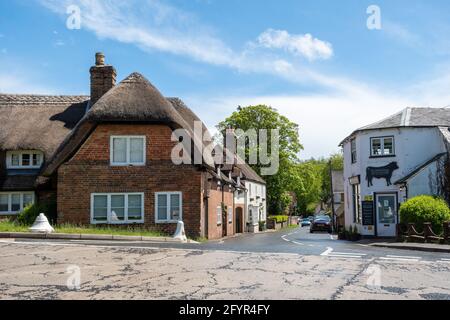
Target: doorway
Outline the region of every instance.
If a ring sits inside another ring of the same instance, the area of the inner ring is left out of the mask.
[[[235,216],[236,222],[235,220],[236,229],[236,233],[243,233],[243,209],[237,206]]]
[[[397,209],[397,194],[376,194],[375,200],[376,200],[377,231],[377,236],[382,237],[396,237],[396,225],[398,220]]]

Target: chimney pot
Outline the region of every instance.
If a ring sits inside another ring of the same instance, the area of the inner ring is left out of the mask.
[[[105,64],[105,55],[103,53],[99,52],[97,53],[96,54],[96,66],[104,66]]]

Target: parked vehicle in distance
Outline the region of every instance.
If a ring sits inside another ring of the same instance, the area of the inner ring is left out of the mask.
[[[315,218],[314,216],[309,216],[308,218],[310,222],[313,222]]]
[[[311,222],[309,218],[305,218],[303,219],[302,219],[300,223],[301,225],[301,227],[310,226],[311,224]]]
[[[328,233],[332,233],[332,229],[331,218],[328,216],[323,215],[321,216],[317,216],[311,224],[310,227],[310,233],[314,233],[316,231],[327,231]]]

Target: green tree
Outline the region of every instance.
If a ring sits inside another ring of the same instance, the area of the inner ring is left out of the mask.
[[[279,170],[275,175],[264,177],[267,184],[267,195],[269,214],[281,214],[288,204],[286,200],[285,193],[291,191],[291,167],[298,162],[298,154],[303,148],[299,140],[298,125],[290,121],[287,117],[280,115],[276,109],[265,105],[255,105],[257,106],[240,107],[229,117],[220,123],[217,127],[219,131],[224,132],[228,128],[240,129],[246,131],[253,129],[257,131],[264,129],[269,130],[278,129],[280,138],[279,145]],[[259,163],[250,166],[259,174],[261,174],[262,165]],[[270,151],[272,142],[269,135],[268,143],[267,147]],[[246,146],[246,151],[247,158],[250,151],[248,146]],[[248,158],[246,160],[248,164]]]

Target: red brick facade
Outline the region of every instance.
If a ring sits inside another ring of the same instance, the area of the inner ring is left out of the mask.
[[[208,235],[205,229],[205,216],[204,211],[206,206],[203,202],[205,172],[192,165],[174,165],[171,160],[171,152],[175,142],[170,141],[172,132],[168,126],[162,125],[114,124],[100,124],[72,158],[58,168],[57,199],[58,223],[90,224],[91,193],[124,193],[137,192],[144,193],[144,225],[149,228],[171,233],[175,232],[176,224],[155,224],[155,192],[182,192],[182,215],[187,234],[191,237],[206,236],[210,239],[216,239],[223,236],[222,227],[217,225],[216,208],[222,201],[222,192],[212,190],[208,202]],[[146,166],[110,167],[110,137],[116,135],[125,135],[146,136]],[[233,192],[226,191],[224,195],[225,205],[233,207]],[[227,235],[234,235],[234,216],[230,224],[227,217]]]

